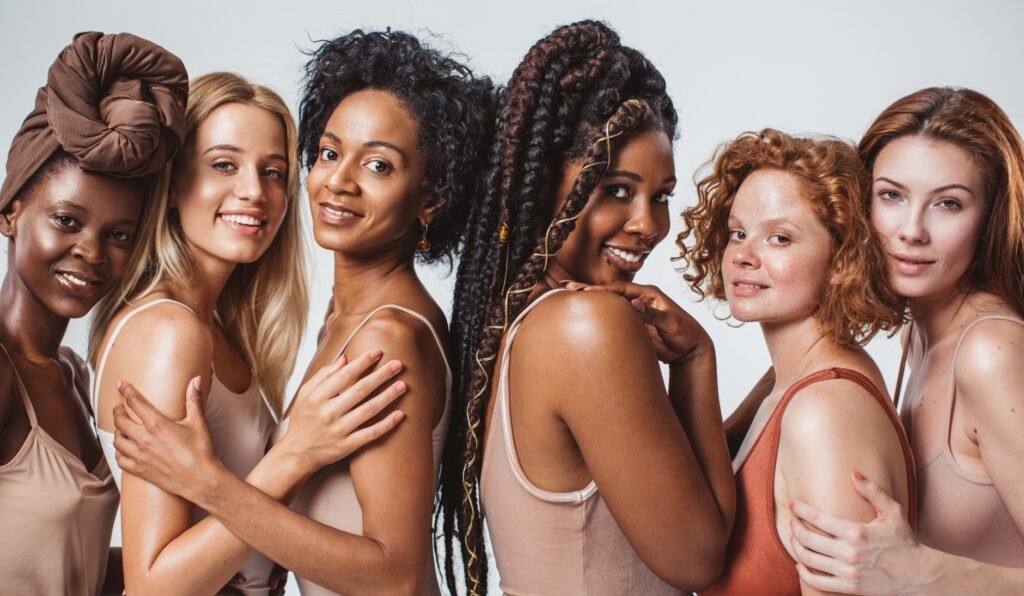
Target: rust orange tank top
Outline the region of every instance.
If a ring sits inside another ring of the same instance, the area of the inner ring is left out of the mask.
[[[734,529],[728,546],[725,573],[703,594],[708,596],[761,594],[782,595],[800,595],[800,584],[795,562],[785,548],[777,531],[774,501],[774,481],[783,415],[787,406],[799,391],[816,382],[840,378],[854,382],[866,389],[885,411],[897,433],[902,447],[908,476],[909,516],[912,525],[916,525],[916,494],[913,459],[910,444],[893,406],[886,396],[865,376],[851,369],[832,368],[813,373],[799,380],[788,389],[777,406],[737,472],[737,507]]]

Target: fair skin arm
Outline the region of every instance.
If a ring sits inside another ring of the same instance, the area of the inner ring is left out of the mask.
[[[683,589],[700,589],[710,584],[721,571],[732,518],[731,470],[719,418],[709,421],[721,452],[719,466],[706,473],[693,442],[672,406],[679,404],[683,415],[711,419],[696,405],[685,405],[679,395],[666,395],[655,351],[641,318],[631,305],[606,292],[561,294],[540,305],[521,330],[512,354],[514,370],[529,371],[519,376],[520,391],[527,391],[564,424],[576,444],[584,464],[623,533],[645,564],[664,580]],[[710,372],[713,380],[714,362],[697,359],[685,380],[694,382],[697,389],[670,382],[673,393],[690,389],[696,402],[714,390],[714,382],[702,377]],[[723,485],[721,497],[711,487]]]
[[[888,491],[898,487],[905,495],[907,472],[900,443],[889,418],[863,387],[845,380],[819,382],[800,391],[792,400],[783,417],[777,464],[788,500],[797,499],[835,515],[863,521],[871,520],[873,511],[849,485],[848,479],[854,470],[861,470],[883,480]],[[796,553],[811,557],[791,536],[786,524],[779,531],[780,537],[792,555]],[[802,581],[802,594],[820,594],[826,592]],[[784,516],[788,503],[776,502],[776,510]]]
[[[222,469],[213,475],[202,472],[210,465],[180,466],[186,496],[223,523],[236,536],[293,572],[332,590],[345,593],[413,594],[421,590],[432,549],[429,540],[434,478],[430,443],[437,395],[444,395],[444,364],[428,329],[412,328],[407,321],[377,317],[357,334],[347,349],[355,354],[369,346],[388,344],[388,355],[416,365],[403,375],[409,386],[400,401],[388,407],[379,417],[391,416],[399,406],[407,419],[385,438],[354,453],[348,463],[363,515],[363,536],[345,532],[302,516]],[[185,440],[180,447],[188,451],[191,441]],[[194,459],[209,460],[210,456],[197,455]]]
[[[192,504],[132,474],[139,469],[137,461],[147,447],[152,451],[173,424],[167,420],[185,417],[186,421],[202,417],[201,383],[185,376],[208,369],[213,347],[208,331],[197,319],[158,306],[133,318],[112,353],[105,373],[128,377],[135,385],[120,388],[129,395],[128,406],[142,418],[140,424],[133,421],[119,405],[114,414],[118,429],[114,441],[122,471],[122,527],[126,590],[132,593],[214,593],[229,581],[253,551],[214,518],[207,518],[191,526]],[[366,403],[374,411],[347,411],[368,394],[365,384],[379,385],[384,379],[369,377],[353,384],[356,368],[345,372],[338,363],[320,372],[312,392],[335,395],[350,384],[352,388],[333,407],[330,417],[343,427],[323,433],[335,440],[381,410],[386,401]],[[246,479],[271,498],[281,499],[314,470],[305,445],[286,446],[270,451]],[[348,452],[381,434],[397,421],[388,419],[371,428],[351,434]],[[175,388],[190,385],[190,398],[175,396]],[[119,359],[126,360],[131,353],[131,375],[125,374]],[[119,397],[101,394],[101,409]],[[146,329],[145,339],[132,332],[134,324]],[[364,370],[377,358],[368,356],[360,365]],[[213,456],[208,435],[202,447]],[[149,403],[142,399],[140,391],[148,395]],[[140,428],[154,431],[148,434],[140,433]],[[159,427],[157,420],[169,423]]]
[[[829,535],[825,537],[812,536],[798,525],[796,536],[806,547],[822,554],[813,560],[799,556],[801,577],[809,583],[841,593],[884,594],[888,593],[957,594],[972,592],[990,594],[1019,594],[1024,583],[1024,569],[997,566],[942,552],[918,543],[908,523],[896,514],[897,508],[887,489],[872,480],[853,478],[854,490],[874,509],[868,523],[856,523],[842,516],[829,515],[803,503],[795,503],[794,514],[805,524],[816,526]],[[956,367],[957,405],[979,430],[976,439],[984,466],[1020,532],[1024,535],[1024,471],[1019,464],[1024,455],[1024,438],[1021,434],[1024,412],[1024,370],[1019,366],[1024,350],[1024,332],[1020,326],[1008,322],[986,321],[971,331],[961,348]]]

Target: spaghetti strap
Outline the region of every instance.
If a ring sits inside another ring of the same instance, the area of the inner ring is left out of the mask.
[[[10,354],[1,342],[0,346],[11,366],[23,405],[30,422],[30,426],[34,428],[38,427],[38,423],[34,409],[25,387]]]
[[[343,344],[335,356],[335,359],[343,354],[357,333],[379,312],[385,309],[394,309],[409,315],[424,323],[430,331],[436,343],[446,368],[446,379],[449,384],[451,383],[451,369],[447,358],[446,351],[439,335],[434,327],[426,317],[419,313],[408,308],[395,304],[385,304],[376,308],[369,313],[364,318],[353,330]]]
[[[155,305],[163,303],[168,303],[175,304],[187,310],[195,316],[194,310],[179,301],[167,298],[161,298],[144,304],[130,311],[122,317],[115,327],[97,363],[95,378],[90,396],[91,405],[94,412],[98,406],[98,394],[106,362],[110,351],[120,333],[128,321],[138,313]]]
[[[944,444],[944,450],[952,457],[952,451],[950,445],[952,427],[953,411],[955,404],[956,393],[955,374],[956,361],[961,347],[969,331],[977,324],[984,321],[993,320],[1007,321],[1016,323],[1020,325],[1024,325],[1024,320],[1015,317],[1004,315],[988,315],[977,318],[967,325],[961,333],[954,350],[951,362],[946,413],[946,420]]]

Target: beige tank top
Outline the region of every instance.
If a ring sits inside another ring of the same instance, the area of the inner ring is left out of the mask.
[[[276,421],[270,407],[254,379],[245,393],[234,393],[221,383],[214,372],[204,409],[215,455],[238,477],[245,478],[265,454]],[[257,551],[251,556],[228,586],[247,595],[265,595],[270,593],[269,578],[275,564]],[[106,361],[110,350],[126,323],[139,312],[161,303],[175,304],[195,314],[187,305],[170,299],[159,299],[144,304],[128,313],[117,323],[98,362],[92,394],[94,412],[98,402],[98,393]],[[118,489],[121,485],[121,472],[115,458],[114,434],[102,429],[97,429],[104,455],[113,473]],[[193,506],[192,520],[194,525],[207,516],[206,512]]]
[[[21,400],[30,423],[30,431],[19,452],[0,468],[0,593],[23,595],[63,594],[68,595],[96,595],[104,583],[111,534],[118,503],[118,494],[106,462],[102,457],[92,471],[40,426],[27,391],[6,348],[0,345],[12,368]]]
[[[651,595],[683,593],[662,581],[643,563],[616,523],[592,480],[583,490],[564,493],[546,491],[531,483],[519,463],[511,423],[509,400],[509,354],[522,321],[530,311],[546,298],[562,290],[553,290],[538,298],[519,315],[509,328],[501,360],[496,403],[491,418],[483,456],[480,486],[481,500],[500,578],[500,588],[504,594],[559,594],[604,595],[637,594]]]
[[[343,460],[323,468],[311,476],[301,488],[291,504],[292,509],[310,518],[335,528],[357,535],[362,535],[362,512],[349,471],[347,461]],[[431,323],[423,315],[399,305],[387,304],[374,309],[358,324],[343,344],[337,355],[343,354],[357,332],[365,326],[375,314],[385,309],[394,309],[414,317],[428,327],[436,342],[445,364],[445,406],[440,420],[432,430],[433,467],[436,491],[439,468],[450,415],[452,376],[442,341]],[[301,576],[295,576],[301,592],[305,596],[323,596],[335,593]],[[422,594],[427,595],[440,595],[434,564],[431,559]],[[276,443],[286,434],[290,420],[286,417],[278,427],[272,440]]]
[[[948,406],[942,443],[915,455],[918,465],[919,524],[918,536],[924,544],[945,552],[992,564],[1019,568],[1024,567],[1024,538],[988,475],[973,473],[962,468],[956,460],[950,447],[950,435],[956,395],[955,374],[956,358],[966,335],[973,326],[984,320],[1004,320],[1024,325],[1022,320],[1005,316],[984,316],[970,323],[963,331],[954,350],[950,373]],[[910,429],[912,434],[914,427],[912,416],[921,395],[904,404],[904,415],[911,419]]]

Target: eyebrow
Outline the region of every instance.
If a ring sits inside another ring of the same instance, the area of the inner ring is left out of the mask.
[[[216,151],[226,151],[240,154],[245,152],[243,150],[236,146],[228,144],[219,144],[210,147],[203,152],[203,155]],[[287,158],[283,155],[278,153],[268,154],[267,159],[287,163]]]
[[[399,154],[403,159],[407,158],[405,152],[400,148],[394,144],[383,140],[373,140],[365,142],[362,146],[365,148],[384,147],[392,150]],[[321,136],[339,144],[342,144],[342,140],[334,134],[329,131],[325,131]]]
[[[643,178],[639,175],[632,172],[619,170],[605,172],[604,178],[622,177],[639,182],[643,182]],[[677,179],[675,175],[670,175],[663,180],[662,184],[666,184],[671,182],[675,182]]]
[[[931,194],[948,191],[948,190],[961,189],[973,195],[973,191],[968,187],[962,184],[957,183],[953,183],[933,189],[930,193]],[[892,185],[902,190],[907,190],[907,187],[891,179],[884,177],[875,178],[875,182],[884,182]]]

